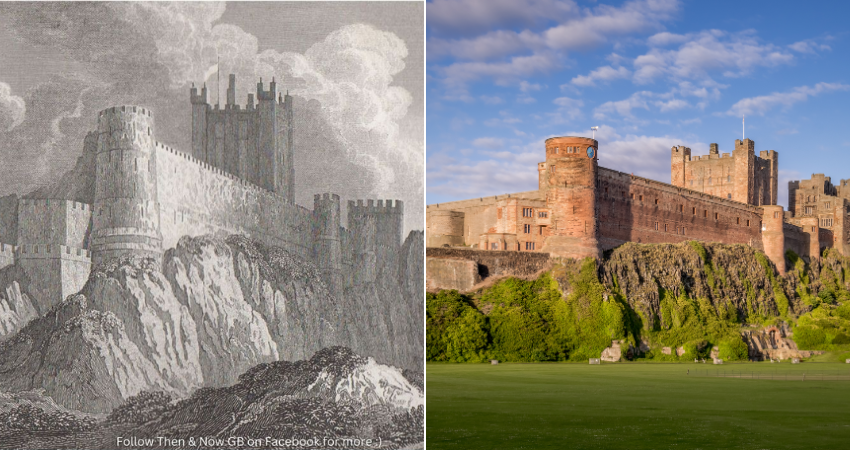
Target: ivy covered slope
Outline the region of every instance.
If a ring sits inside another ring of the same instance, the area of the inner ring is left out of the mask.
[[[450,290],[427,294],[427,356],[429,361],[472,362],[493,359],[504,361],[581,361],[597,357],[617,339],[624,356],[641,359],[690,361],[708,357],[713,347],[718,347],[718,357],[727,360],[747,360],[749,352],[740,332],[786,323],[793,332],[793,338],[800,349],[850,352],[850,260],[828,249],[821,259],[808,263],[789,252],[792,267],[785,276],[779,276],[764,254],[744,245],[688,243],[656,245],[626,244],[606,254],[601,264],[594,260],[558,260],[553,269],[532,282],[508,278],[489,288],[467,295]]]

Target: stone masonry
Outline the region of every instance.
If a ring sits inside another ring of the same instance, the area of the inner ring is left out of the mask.
[[[555,137],[545,142],[546,160],[538,164],[538,190],[427,206],[426,243],[428,247],[461,247],[491,251],[545,252],[555,257],[598,257],[603,252],[627,242],[650,243],[673,243],[691,240],[749,245],[765,252],[781,272],[785,271],[785,250],[790,249],[805,257],[818,257],[823,247],[835,247],[845,253],[843,242],[850,242],[850,235],[845,239],[833,238],[835,232],[845,233],[844,219],[850,197],[850,186],[843,180],[840,190],[821,180],[808,196],[826,203],[820,206],[823,217],[813,219],[796,218],[777,205],[778,152],[772,150],[755,153],[755,142],[749,139],[737,140],[732,154],[720,154],[717,144],[712,144],[709,155],[693,158],[689,148],[678,146],[671,149],[671,184],[632,175],[598,166],[599,142],[583,137]]]

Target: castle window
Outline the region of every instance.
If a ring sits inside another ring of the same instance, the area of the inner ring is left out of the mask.
[[[659,223],[657,222],[655,222],[655,230],[658,231],[659,229]]]
[[[643,199],[643,196],[641,195],[640,194],[639,199],[642,203]]]
[[[665,224],[664,229],[665,232],[669,231],[668,230],[668,224]]]
[[[694,180],[690,180],[690,186],[693,186],[694,184]]]
[[[719,213],[715,213],[715,220],[719,220]]]
[[[533,209],[531,208],[523,208],[523,217],[533,217]]]
[[[498,243],[492,243],[491,245],[491,249],[494,250],[498,250]]]
[[[750,225],[750,220],[747,220],[746,226],[749,227]]]
[[[704,218],[707,218],[707,210],[704,210]]]
[[[732,194],[730,193],[728,193],[727,196],[728,199],[732,199]]]
[[[542,226],[540,226],[539,229],[539,235],[543,235],[543,231],[544,227]]]
[[[529,224],[524,224],[523,226],[524,232],[525,234],[529,234],[531,231],[531,225]]]
[[[544,211],[539,211],[538,213],[538,217],[541,218],[546,218],[548,217],[548,213]]]
[[[814,213],[814,207],[808,206],[806,207],[805,208],[805,214],[809,215]]]
[[[696,215],[696,209],[694,206],[692,209],[692,214],[695,215]]]
[[[824,204],[824,207],[828,209],[829,208],[831,207],[831,203],[828,202]]]
[[[687,234],[685,232],[685,227],[682,227],[681,230],[681,234],[683,235]]]
[[[777,211],[778,212],[774,212],[774,218],[779,218],[779,212]]]
[[[815,232],[816,227],[812,226],[811,228],[811,232]],[[37,252],[37,246],[36,248],[36,254]]]
[[[631,199],[634,199],[635,196],[634,193],[631,193],[630,195]]]
[[[560,153],[559,152],[559,148],[557,147],[555,147],[554,152],[556,154]]]
[[[739,217],[737,218],[736,219],[736,224],[738,224],[739,226],[740,222],[740,217]]]
[[[654,202],[656,206],[657,205],[659,204],[659,199],[656,198]]]
[[[729,176],[731,175],[727,176],[727,182],[731,182],[731,176]]]

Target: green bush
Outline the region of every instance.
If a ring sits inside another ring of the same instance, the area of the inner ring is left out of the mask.
[[[455,291],[442,291],[437,294],[429,293],[426,297],[426,352],[428,361],[443,361],[454,362],[481,361],[486,359],[489,343],[488,324],[485,316],[469,303],[469,299]]]
[[[800,349],[807,350],[813,350],[821,348],[825,345],[826,335],[822,329],[811,326],[799,326],[794,329],[793,339]]]
[[[719,346],[718,358],[727,361],[731,361],[748,360],[748,349],[747,345],[740,336],[735,337],[730,337],[720,341]]]

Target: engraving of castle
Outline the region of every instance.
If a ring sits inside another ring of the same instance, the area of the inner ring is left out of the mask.
[[[627,242],[652,243],[673,243],[691,240],[744,244],[763,250],[782,273],[786,269],[785,252],[790,249],[802,256],[819,257],[823,248],[831,246],[846,255],[850,254],[847,216],[850,211],[850,180],[842,180],[839,186],[833,186],[829,178],[820,174],[807,181],[792,181],[789,185],[789,212],[777,205],[779,153],[773,150],[755,152],[755,142],[749,139],[736,140],[733,152],[720,154],[718,144],[711,144],[708,156],[692,156],[690,148],[680,146],[671,148],[671,184],[664,183],[598,166],[599,145],[596,140],[584,137],[554,137],[545,141],[545,161],[538,164],[539,190],[429,205],[426,214],[426,247],[474,247],[480,250],[535,251],[563,257],[600,257],[601,253]]]
[[[0,198],[0,269],[16,263],[29,279],[29,290],[41,312],[84,287],[94,264],[98,267],[124,257],[146,257],[161,258],[165,249],[173,248],[183,236],[242,234],[311,261],[318,267],[332,293],[338,296],[348,287],[375,282],[378,273],[394,270],[402,242],[404,206],[400,200],[350,200],[347,205],[348,228],[340,226],[340,196],[336,193],[316,193],[312,210],[295,204],[294,197],[293,101],[291,96],[279,91],[274,79],[265,87],[261,79],[257,84],[256,97],[249,93],[245,107],[236,103],[236,76],[230,75],[225,106],[208,104],[206,87],[191,87],[192,123],[192,149],[175,149],[156,140],[156,123],[158,119],[152,110],[136,105],[117,106],[99,112],[95,129],[87,134],[78,167],[88,168],[95,178],[76,181],[93,185],[91,198],[85,202],[11,196]]]

